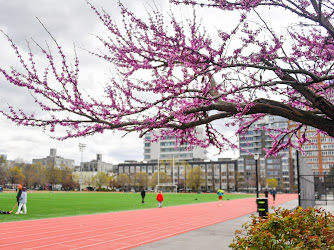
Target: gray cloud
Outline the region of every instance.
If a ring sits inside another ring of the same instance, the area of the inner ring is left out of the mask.
[[[34,0],[30,1],[22,0],[9,1],[0,0],[0,28],[14,40],[20,50],[27,51],[26,40],[30,40],[31,37],[44,47],[46,39],[50,45],[52,43],[48,34],[35,17],[38,17],[66,51],[69,56],[73,56],[73,42],[79,47],[90,49],[96,49],[96,39],[89,34],[99,34],[103,26],[94,13],[84,0]],[[8,159],[21,158],[30,163],[33,158],[39,158],[47,156],[50,148],[57,148],[58,155],[67,158],[74,159],[79,165],[81,155],[78,149],[79,142],[88,144],[84,156],[85,161],[94,160],[97,153],[102,153],[104,161],[115,163],[130,159],[141,160],[143,156],[142,147],[142,141],[136,134],[121,138],[121,133],[110,133],[106,132],[102,135],[64,141],[53,140],[37,128],[16,126],[11,122],[0,116],[0,153],[8,154]],[[81,63],[80,85],[89,91],[96,91],[105,80],[104,72],[110,67],[102,62],[90,57],[86,52],[78,49],[79,58]],[[8,103],[14,106],[23,107],[29,112],[34,112],[36,108],[29,93],[25,90],[11,85],[0,75],[0,109],[6,108]],[[0,38],[0,65],[8,70],[10,66],[18,67],[18,62],[5,37],[1,33]],[[91,1],[99,9],[103,8],[117,20],[120,18],[117,0]],[[128,1],[124,3],[131,8],[135,5],[142,5],[141,1]],[[31,44],[32,50],[39,55],[35,45]],[[41,60],[37,56],[37,63],[41,64]]]

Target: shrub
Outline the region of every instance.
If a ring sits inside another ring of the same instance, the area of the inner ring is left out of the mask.
[[[244,224],[242,230],[237,230],[235,234],[235,238],[229,246],[233,249],[304,249],[334,249],[334,216],[322,209],[316,209],[312,208],[308,209],[299,208],[293,211],[285,209],[278,209],[273,213],[269,214],[267,219],[258,218],[252,214],[252,222]]]

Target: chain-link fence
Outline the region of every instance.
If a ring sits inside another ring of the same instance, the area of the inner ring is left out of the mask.
[[[305,208],[310,207],[314,207],[314,205],[327,205],[327,201],[334,201],[334,175],[324,174],[312,175],[300,175],[300,202],[302,207]]]
[[[334,175],[329,175],[325,174],[327,175],[318,175],[314,176],[315,192],[315,198],[316,204],[323,204],[327,205],[327,201],[334,201]]]

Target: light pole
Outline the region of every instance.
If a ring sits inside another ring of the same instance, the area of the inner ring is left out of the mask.
[[[160,158],[158,158],[158,187],[160,184]]]
[[[255,163],[256,175],[256,197],[259,198],[258,182],[258,166],[259,154],[254,154]]]
[[[173,171],[172,179],[172,183],[174,186],[174,174],[175,176],[174,169],[174,157],[173,155],[173,160],[172,173]]]
[[[80,171],[80,193],[82,190],[82,168],[83,156],[83,152],[86,147],[86,144],[80,143],[78,144],[79,148],[79,151],[81,151],[81,156]]]

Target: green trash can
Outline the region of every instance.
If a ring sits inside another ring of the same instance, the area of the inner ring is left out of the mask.
[[[268,213],[268,198],[257,198],[256,200],[257,206],[257,210],[259,214],[259,217],[266,218]]]

